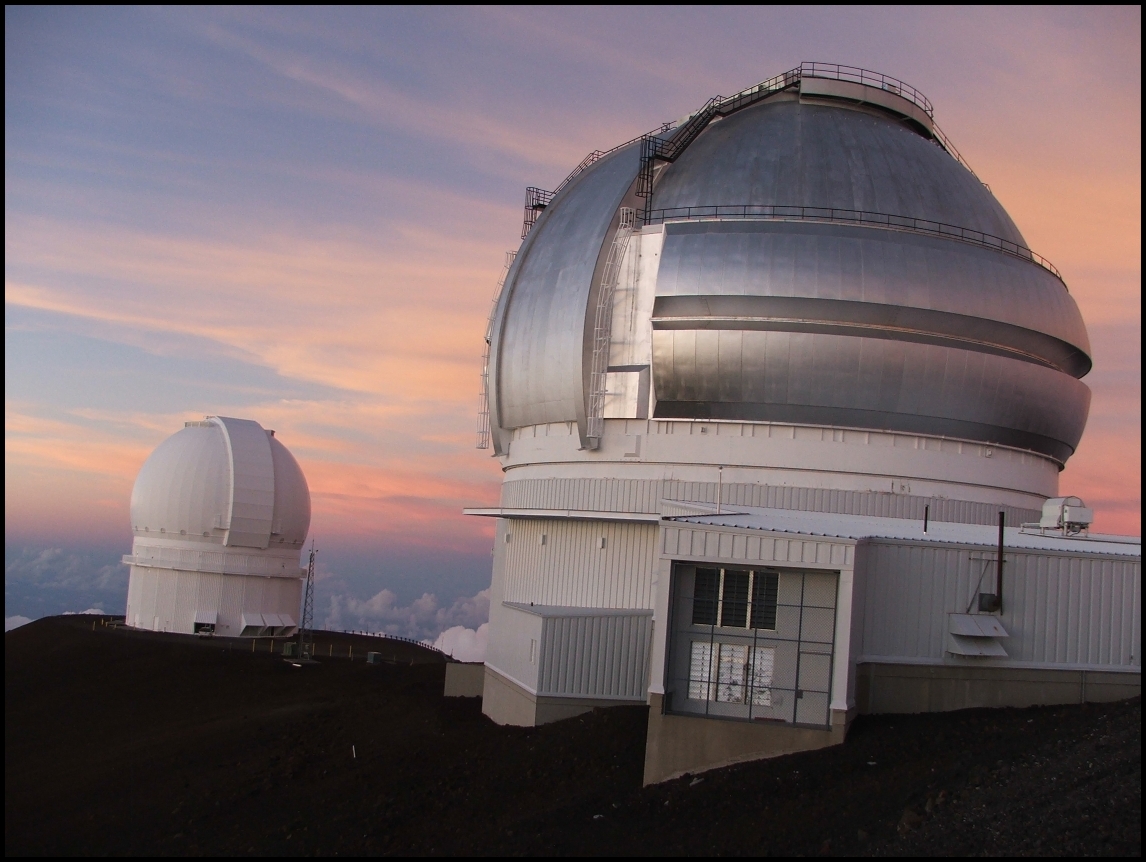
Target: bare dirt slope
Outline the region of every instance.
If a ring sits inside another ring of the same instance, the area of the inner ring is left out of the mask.
[[[441,698],[444,667],[439,656],[411,645],[389,645],[391,664],[367,665],[361,659],[373,639],[319,635],[320,653],[333,647],[336,656],[302,670],[244,644],[91,628],[91,616],[45,619],[5,634],[5,850],[8,855],[200,854],[327,855],[339,854],[1141,855],[1141,703],[860,718],[842,747],[734,767],[641,789],[646,709],[622,707],[535,729],[498,728],[482,716],[478,700]]]

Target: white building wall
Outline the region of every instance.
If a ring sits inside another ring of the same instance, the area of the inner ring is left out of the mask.
[[[1034,666],[1046,668],[1141,671],[1141,563],[1134,559],[1005,550],[1003,613],[999,618],[1010,637],[1000,640],[1009,657],[986,660],[992,666]],[[957,659],[947,653],[948,614],[976,611],[978,592],[995,592],[996,551],[985,548],[923,546],[876,541],[865,543],[861,553],[863,634],[860,661],[924,663],[978,662],[982,659]]]
[[[288,617],[297,625],[301,602],[302,580],[298,578],[243,576],[132,565],[129,580],[126,620],[128,625],[143,629],[192,634],[197,615],[216,614],[216,634],[223,636],[240,636],[243,613],[273,614]]]
[[[555,509],[641,513],[660,513],[663,499],[715,505],[719,499],[725,505],[826,512],[922,520],[926,506],[933,521],[994,524],[1000,509],[1007,512],[1009,523],[1017,524],[1038,520],[1040,509],[923,496],[886,490],[876,492],[826,488],[761,484],[732,481],[733,469],[728,469],[729,481],[688,481],[669,479],[609,478],[548,478],[508,479],[503,483],[500,505],[507,508]]]
[[[503,601],[574,607],[652,609],[652,570],[656,552],[657,524],[605,522],[556,519],[516,519],[509,522],[499,540],[504,556]]]
[[[542,635],[542,617],[509,607],[502,602],[491,602],[489,637],[487,644],[486,665],[530,693],[535,695],[538,690],[538,659]]]
[[[724,482],[893,493],[1039,509],[1046,498],[1057,495],[1059,466],[1050,459],[1023,450],[968,441],[911,434],[772,423],[667,420],[607,419],[601,445],[596,450],[577,450],[575,423],[565,422],[522,427],[511,431],[509,453],[502,459],[507,481],[535,478],[633,478],[712,482],[718,466],[725,465]]]

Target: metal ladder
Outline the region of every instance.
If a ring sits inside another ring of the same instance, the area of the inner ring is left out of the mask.
[[[599,292],[595,319],[590,386],[589,408],[587,418],[587,437],[598,442],[603,434],[604,420],[603,416],[611,338],[611,330],[614,292],[618,281],[621,264],[627,249],[634,226],[635,209],[622,207],[619,213],[619,225],[606,261]]]

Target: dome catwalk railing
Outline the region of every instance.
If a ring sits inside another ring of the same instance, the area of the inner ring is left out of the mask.
[[[658,129],[603,151],[596,150],[587,155],[552,192],[534,186],[527,188],[522,232],[521,237],[523,241],[540,215],[560,192],[583,171],[602,158],[638,142],[642,142],[642,157],[636,193],[647,201],[643,216],[648,216],[653,184],[653,165],[656,160],[674,162],[714,118],[726,116],[782,91],[798,85],[802,78],[815,78],[845,81],[882,90],[905,99],[923,111],[933,123],[930,132],[936,143],[974,176],[974,171],[934,121],[934,106],[919,90],[903,81],[875,71],[845,65],[803,61],[800,66],[782,73],[729,97],[714,96],[676,128],[666,122]],[[673,131],[671,137],[660,137]]]
[[[821,207],[777,205],[714,205],[670,208],[650,211],[646,217],[645,224],[659,224],[672,221],[737,219],[781,221],[799,221],[848,224],[916,233],[964,242],[1001,252],[1042,267],[1066,285],[1062,275],[1050,261],[1028,248],[1002,238],[971,229],[914,217],[866,211]]]

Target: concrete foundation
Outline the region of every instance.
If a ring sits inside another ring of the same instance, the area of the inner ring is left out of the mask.
[[[643,705],[643,701],[536,696],[487,666],[485,668],[482,711],[497,724],[521,726],[536,726],[569,718],[588,712],[597,707],[610,707],[626,705]]]
[[[939,666],[869,663],[862,663],[857,667],[856,688],[856,705],[861,713],[914,713],[956,710],[979,707],[1023,707],[1043,705],[1115,701],[1141,695],[1141,673],[1015,668],[983,666]]]
[[[663,695],[652,694],[650,698],[644,777],[644,785],[666,781],[684,774],[704,771],[742,762],[762,759],[841,744],[844,740],[851,716],[833,710],[833,726],[829,729],[809,728],[783,724],[716,719],[663,713]]]
[[[470,663],[448,662],[445,668],[444,697],[481,697],[483,693],[485,673],[485,665],[478,663]]]

